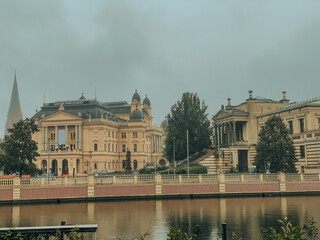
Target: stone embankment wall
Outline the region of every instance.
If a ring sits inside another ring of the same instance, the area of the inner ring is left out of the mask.
[[[0,177],[0,202],[16,203],[36,201],[42,202],[51,201],[85,201],[115,199],[144,199],[146,198],[155,199],[181,197],[216,197],[239,196],[274,196],[292,194],[320,194],[320,174],[231,174],[209,175],[129,175],[100,176],[50,177],[37,178]]]

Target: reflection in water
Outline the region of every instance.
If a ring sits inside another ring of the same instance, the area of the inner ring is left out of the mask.
[[[228,225],[228,234],[234,232],[248,240],[259,239],[261,228],[266,228],[277,224],[276,219],[287,216],[297,224],[301,226],[306,223],[309,217],[313,217],[320,228],[320,209],[317,207],[320,197],[291,197],[287,198],[238,198],[216,199],[195,199],[173,200],[145,201],[128,201],[84,203],[48,204],[13,206],[4,206],[0,207],[0,227],[17,226],[26,226],[59,225],[61,221],[65,221],[69,224],[87,224],[98,223],[97,239],[138,239],[141,234],[147,231],[151,233],[150,239],[166,239],[166,235],[170,228],[182,228],[183,231],[190,233],[194,232],[196,225],[200,226],[203,234],[201,239],[217,239],[219,234],[221,224],[225,221]]]

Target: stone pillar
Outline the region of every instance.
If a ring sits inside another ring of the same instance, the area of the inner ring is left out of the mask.
[[[91,198],[89,197],[94,197],[94,176],[92,175],[88,175],[87,180],[87,185],[88,197]]]
[[[75,125],[75,149],[78,149],[78,127],[79,126]]]
[[[69,146],[68,145],[68,126],[65,126],[65,147]]]
[[[78,141],[78,147],[81,151],[82,147],[82,127],[80,124],[78,127],[78,136],[79,134]]]
[[[214,126],[215,132],[215,145],[217,148],[218,144],[218,136],[217,125]]]
[[[55,149],[59,148],[58,147],[58,138],[59,140],[58,132],[58,128],[59,127],[55,126]]]
[[[223,174],[219,174],[218,178],[219,180],[219,192],[221,193],[225,193],[225,175]]]
[[[45,150],[49,149],[48,148],[48,127],[47,126],[43,129],[45,129],[44,146]]]
[[[46,150],[45,147],[45,138],[46,140],[45,135],[45,127],[42,127],[43,135],[42,146],[42,150],[45,151]]]
[[[233,144],[237,143],[236,142],[236,122],[235,121],[231,122],[233,123],[233,139],[232,137],[233,141]]]
[[[285,175],[284,173],[280,173],[279,175],[280,185],[280,192],[286,192],[286,182]]]
[[[13,180],[13,200],[20,200],[20,186],[21,188],[20,181],[20,177],[16,176],[15,176]]]

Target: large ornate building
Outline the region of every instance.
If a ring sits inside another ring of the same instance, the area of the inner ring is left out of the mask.
[[[153,125],[152,109],[150,101],[146,95],[142,103],[140,96],[137,91],[133,95],[131,105],[125,101],[113,102],[99,102],[95,99],[87,99],[82,95],[79,100],[65,101],[59,101],[51,103],[44,103],[40,111],[33,116],[40,131],[33,135],[33,139],[38,142],[38,147],[40,155],[36,161],[37,166],[47,172],[54,173],[55,175],[72,174],[78,174],[98,172],[115,172],[124,171],[127,149],[131,150],[131,164],[134,172],[148,164],[166,165],[166,161],[162,156],[162,144],[163,128]]]
[[[258,141],[258,134],[261,128],[269,118],[274,115],[280,116],[289,129],[296,149],[296,154],[298,161],[296,165],[299,172],[318,172],[320,152],[319,146],[320,128],[319,130],[320,120],[320,98],[313,99],[297,103],[289,103],[285,92],[283,92],[282,100],[278,101],[258,97],[253,99],[252,91],[249,91],[249,98],[243,103],[233,106],[231,104],[231,99],[228,99],[228,104],[226,107],[222,106],[221,110],[213,116],[214,138],[216,149],[220,149],[213,158],[214,163],[211,172],[218,172],[219,168],[224,172],[234,171],[247,172],[253,164],[256,153],[256,145]]]

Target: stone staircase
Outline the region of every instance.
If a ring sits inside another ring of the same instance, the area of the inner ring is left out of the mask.
[[[208,174],[216,174],[216,168],[218,160],[216,158],[214,153],[210,153],[212,154],[203,159],[199,161],[199,165],[200,164],[208,168]]]

